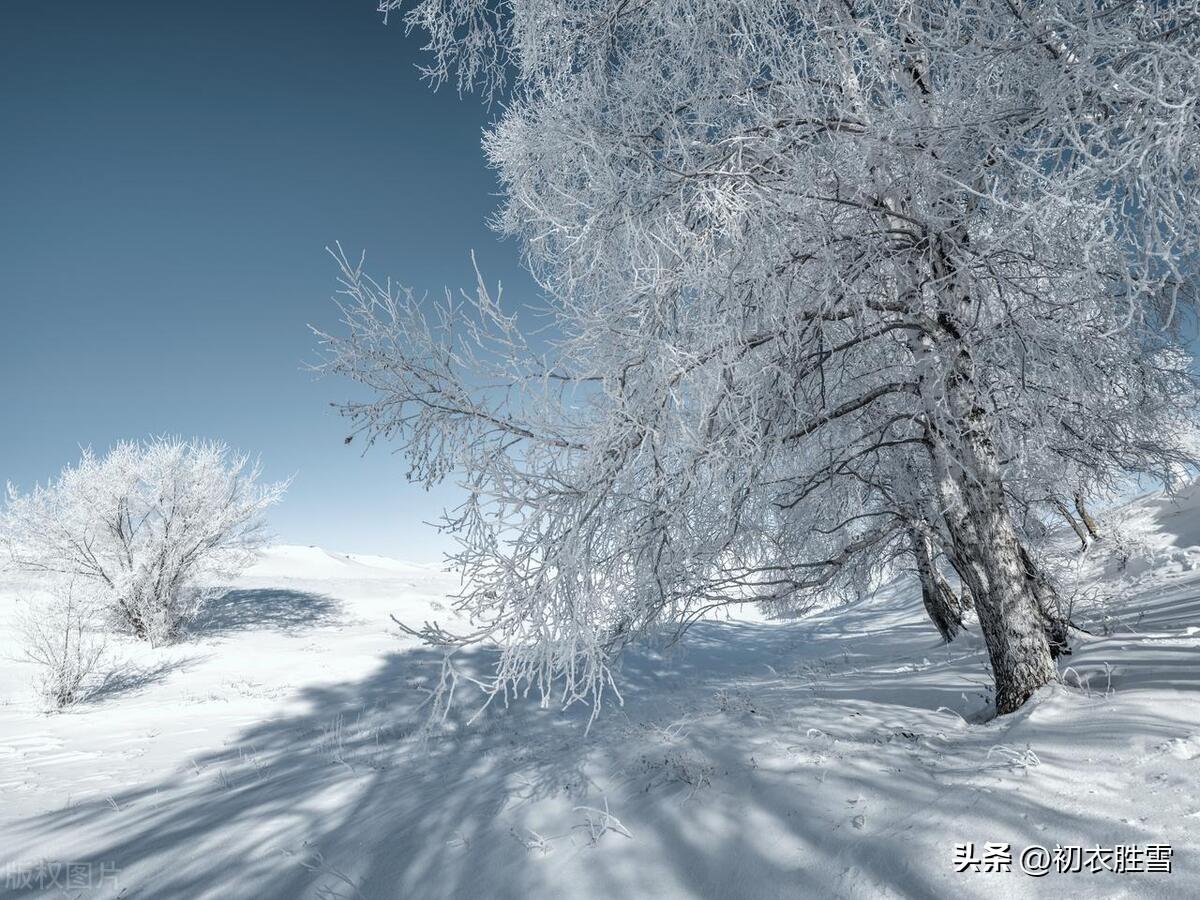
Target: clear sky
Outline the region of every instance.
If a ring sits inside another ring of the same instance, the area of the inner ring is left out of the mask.
[[[6,0],[0,44],[0,475],[25,489],[76,459],[81,444],[103,449],[116,439],[171,433],[218,438],[261,455],[269,477],[296,476],[290,494],[271,520],[281,541],[434,561],[448,543],[424,524],[455,496],[451,488],[428,493],[404,483],[404,460],[378,445],[364,456],[329,403],[352,394],[352,385],[306,373],[317,352],[308,324],[334,327],[335,269],[323,248],[339,239],[348,251],[367,250],[369,268],[425,291],[472,284],[468,253],[474,247],[489,281],[502,280],[508,297],[533,290],[511,242],[500,242],[485,226],[498,189],[479,148],[487,112],[476,98],[432,91],[418,79],[419,43],[396,23],[384,26],[372,0],[209,0],[188,4],[125,0]]]

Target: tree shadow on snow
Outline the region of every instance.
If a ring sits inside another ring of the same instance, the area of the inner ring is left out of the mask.
[[[127,661],[118,662],[106,673],[101,681],[88,696],[88,702],[101,702],[141,692],[164,681],[175,671],[184,670],[198,660],[194,657],[168,660],[145,665]]]
[[[468,726],[480,698],[464,689],[439,735],[420,738],[428,687],[437,680],[440,655],[421,648],[390,654],[368,678],[305,689],[300,712],[253,724],[224,749],[198,757],[171,779],[13,824],[8,851],[17,859],[56,858],[120,869],[115,885],[83,896],[326,898],[535,898],[582,894],[596,896],[828,896],[831,883],[843,884],[847,896],[869,896],[881,883],[913,898],[940,894],[912,849],[919,845],[943,847],[948,865],[953,840],[988,839],[1050,816],[1086,832],[1089,822],[1075,814],[1047,809],[1035,792],[1015,793],[988,809],[986,822],[971,821],[974,794],[949,790],[937,771],[881,782],[874,759],[908,752],[898,725],[933,710],[902,705],[856,712],[855,698],[814,694],[803,677],[763,683],[749,705],[695,709],[704,689],[758,670],[799,637],[794,627],[703,623],[688,653],[669,660],[651,651],[629,654],[620,684],[626,706],[608,710],[585,736],[587,709],[545,710],[528,700],[493,706]],[[612,831],[593,842],[584,807],[601,808],[610,800],[632,838]],[[900,821],[880,822],[867,804],[868,833],[853,822],[855,795],[910,813]],[[937,821],[923,812],[954,801],[961,804],[961,834],[934,833]],[[782,762],[760,769],[764,735],[779,744]],[[470,673],[483,674],[493,657],[478,651],[460,662]],[[679,709],[685,727],[668,738]],[[840,877],[867,879],[859,891]]]
[[[513,709],[511,718],[490,711],[468,728],[464,722],[479,704],[455,706],[441,735],[426,740],[417,734],[426,719],[425,687],[437,673],[441,655],[415,650],[391,655],[368,679],[306,689],[301,696],[307,711],[251,726],[232,747],[194,758],[187,770],[164,782],[137,788],[103,800],[49,813],[16,826],[7,852],[16,860],[47,859],[60,839],[70,840],[70,861],[92,865],[94,872],[119,870],[119,877],[108,885],[112,896],[131,897],[405,897],[454,893],[457,880],[478,864],[454,849],[454,840],[497,822],[506,806],[544,798],[580,781],[582,755],[561,752],[564,745],[580,737],[570,718],[530,708]],[[529,852],[507,833],[496,845],[506,855]],[[38,896],[27,889],[6,893],[0,880],[0,897]],[[482,885],[463,896],[498,896]],[[482,653],[472,662],[478,672],[487,664]],[[357,887],[351,889],[338,873],[344,873]],[[511,780],[520,773],[531,776],[517,783]]]
[[[254,629],[268,629],[290,633],[306,628],[332,624],[340,620],[343,612],[343,603],[327,595],[281,588],[230,590],[207,602],[188,631],[195,635],[214,635]]]

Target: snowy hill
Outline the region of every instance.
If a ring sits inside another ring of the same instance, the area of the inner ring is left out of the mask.
[[[360,578],[375,579],[392,579],[402,575],[428,576],[440,570],[435,566],[403,562],[385,557],[331,552],[315,546],[279,545],[270,548],[245,574],[252,579],[341,580]]]
[[[441,599],[457,580],[435,569],[305,547],[275,547],[214,607],[191,640],[159,650],[121,642],[122,669],[99,698],[62,715],[37,713],[24,662],[0,662],[0,896],[191,898],[940,897],[1200,897],[1200,492],[1194,489],[1174,501],[1151,495],[1111,512],[1103,524],[1115,532],[1081,559],[1064,536],[1061,575],[1079,581],[1078,617],[1089,630],[1062,666],[1065,684],[1048,687],[1016,715],[987,721],[989,683],[977,628],[947,647],[938,642],[908,581],[866,600],[793,622],[711,621],[698,625],[682,648],[631,653],[622,666],[623,706],[612,705],[585,735],[586,711],[539,710],[520,700],[468,724],[470,696],[435,740],[413,737],[425,714],[418,708],[438,671],[434,655],[398,636],[388,617],[449,620]],[[1071,873],[1035,878],[1018,871],[1016,856],[1029,845],[1102,847],[1172,844],[1172,874]],[[1015,850],[1012,873],[955,872],[955,843],[1004,842]],[[0,644],[12,656],[11,618],[21,589],[6,585],[0,594]],[[76,863],[76,885],[67,890],[65,863]]]

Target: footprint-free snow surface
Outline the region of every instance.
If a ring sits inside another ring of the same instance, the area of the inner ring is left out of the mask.
[[[1059,665],[1064,677],[1010,717],[989,718],[989,679],[977,627],[948,646],[940,644],[907,577],[867,599],[788,622],[725,620],[699,623],[681,645],[628,653],[619,678],[624,704],[608,706],[586,734],[588,710],[538,709],[532,701],[494,707],[468,726],[476,701],[465,693],[440,735],[422,739],[423,701],[438,672],[438,657],[399,634],[389,619],[454,621],[440,603],[456,580],[433,568],[299,547],[275,547],[207,615],[186,641],[160,650],[113,641],[116,669],[98,696],[64,714],[39,713],[11,623],[25,588],[9,582],[0,590],[0,896],[148,898],[553,898],[1200,897],[1200,546],[1200,497],[1193,491],[1175,499],[1148,496],[1109,513],[1106,538],[1082,556],[1061,541],[1061,576],[1078,588],[1076,618],[1090,630]],[[1081,871],[1032,876],[1020,871],[1021,852],[1033,846],[1081,848]],[[956,843],[959,857],[1005,861],[986,844],[1009,844],[1012,871],[956,871]],[[1170,845],[1171,873],[1110,870],[1161,867]]]

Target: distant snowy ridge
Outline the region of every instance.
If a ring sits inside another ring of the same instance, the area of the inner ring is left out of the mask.
[[[337,553],[315,546],[291,545],[281,544],[267,548],[257,562],[243,573],[248,577],[257,578],[284,577],[291,579],[315,579],[370,578],[389,579],[406,574],[426,575],[441,572],[441,567],[436,564],[406,562],[382,556]]]

